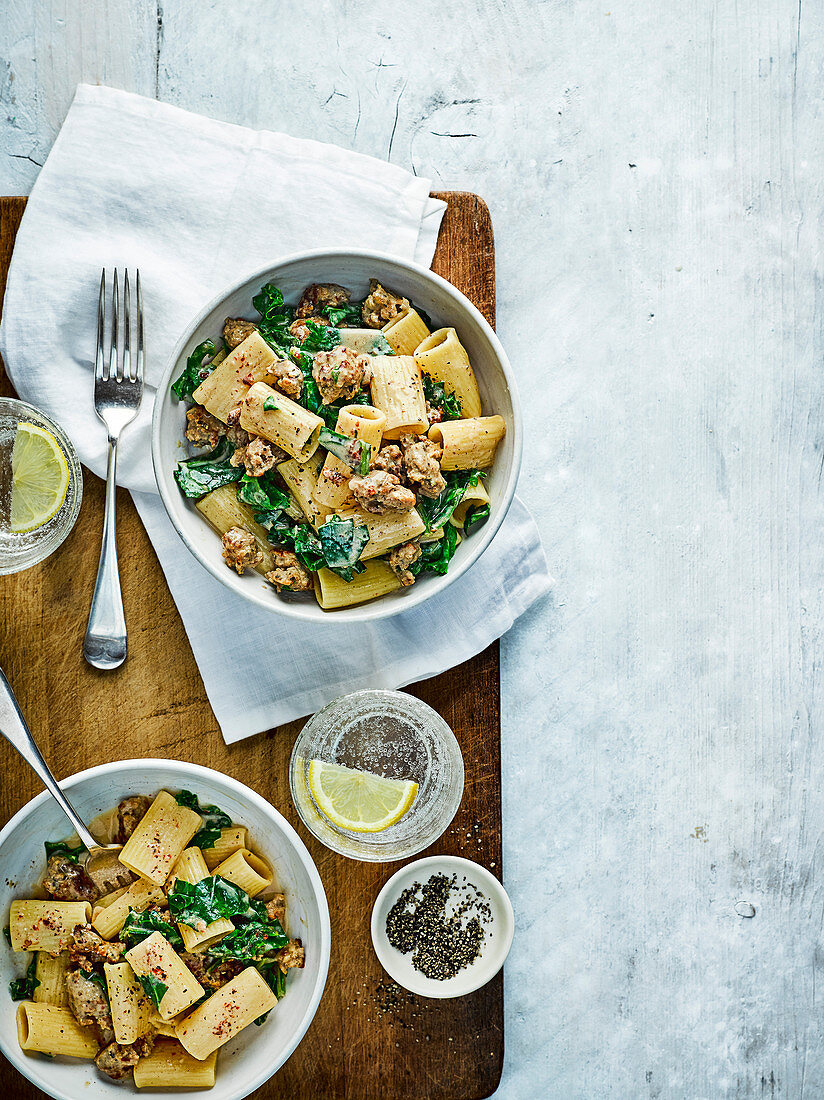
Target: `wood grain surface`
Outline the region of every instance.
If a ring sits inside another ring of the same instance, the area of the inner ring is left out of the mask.
[[[40,746],[58,778],[106,761],[143,756],[195,761],[240,779],[273,803],[299,831],[316,862],[328,896],[332,925],[332,956],[326,990],[314,1022],[294,1055],[270,1082],[252,1095],[259,1098],[370,1100],[420,1097],[466,1100],[488,1096],[498,1086],[503,1062],[503,976],[475,994],[458,1000],[429,1001],[391,990],[370,945],[369,920],[375,896],[398,864],[373,865],[346,860],[319,845],[299,822],[289,795],[288,764],[299,721],[228,747],[223,744],[180,620],[151,547],[127,493],[118,491],[120,570],[130,638],[129,658],[121,670],[103,673],[90,668],[82,658],[81,647],[98,558],[103,509],[103,482],[85,471],[83,504],[77,525],[60,550],[38,568],[0,580],[0,660]],[[501,876],[499,651],[496,643],[475,659],[409,690],[438,709],[455,731],[463,751],[467,778],[461,808],[447,833],[423,855],[448,852],[474,859]],[[440,193],[448,204],[433,268],[465,293],[493,324],[495,311],[494,247],[490,220],[484,201],[469,193]],[[36,778],[5,742],[0,741],[0,817],[3,823],[41,788]],[[0,291],[3,286],[25,199],[0,198]],[[0,1065],[0,1087],[7,1096],[28,1100],[43,1096],[4,1061]],[[0,393],[12,393],[8,380],[0,374]]]

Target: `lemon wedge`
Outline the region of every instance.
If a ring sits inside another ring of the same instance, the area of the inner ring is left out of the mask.
[[[17,427],[12,452],[12,483],[10,521],[12,532],[19,533],[33,531],[48,522],[59,511],[66,497],[70,478],[68,465],[58,442],[49,431],[31,422],[21,422]]]
[[[337,827],[348,831],[376,833],[383,831],[398,822],[410,810],[418,791],[418,783],[407,780],[388,779],[375,774],[314,759],[310,762],[308,772],[308,787],[319,809]]]

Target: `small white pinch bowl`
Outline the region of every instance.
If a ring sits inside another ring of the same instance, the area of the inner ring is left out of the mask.
[[[412,609],[450,585],[480,557],[501,526],[514,496],[522,455],[522,420],[513,371],[494,330],[463,294],[429,269],[385,255],[362,250],[306,251],[287,257],[243,279],[206,304],[185,330],[172,354],[155,396],[152,432],[152,461],[160,495],[171,522],[185,545],[206,570],[241,597],[273,613],[309,622],[369,622]],[[312,598],[278,596],[270,585],[253,570],[239,577],[223,560],[220,538],[176,486],[173,474],[178,462],[191,456],[184,436],[187,404],[176,399],[169,388],[185,367],[188,354],[205,339],[220,337],[226,317],[256,318],[251,299],[266,282],[279,286],[287,303],[295,304],[306,285],[316,282],[335,282],[348,288],[356,300],[367,295],[371,277],[409,299],[429,315],[434,328],[454,327],[468,353],[478,382],[484,415],[500,414],[506,422],[506,435],[498,447],[494,465],[485,483],[491,499],[490,516],[486,524],[458,547],[446,575],[423,575],[416,584],[365,604],[328,612]]]
[[[437,854],[408,864],[394,874],[382,888],[374,904],[371,920],[371,937],[376,954],[385,971],[402,987],[419,996],[440,999],[460,997],[480,989],[500,971],[508,955],[514,935],[514,914],[508,895],[497,878],[478,863],[459,857]],[[390,944],[386,932],[386,920],[390,910],[404,890],[417,882],[424,884],[434,874],[456,875],[460,887],[464,878],[484,895],[491,910],[491,923],[482,925],[486,933],[478,957],[451,979],[437,980],[427,978],[412,966],[412,953],[404,954]]]
[[[183,1095],[197,1100],[242,1100],[275,1074],[297,1047],[315,1015],[326,982],[330,953],[330,921],[324,888],[310,854],[293,828],[264,798],[237,781],[208,768],[175,760],[139,759],[103,764],[70,777],[60,783],[82,818],[88,821],[132,793],[155,794],[161,789],[194,791],[203,804],[216,804],[249,830],[251,843],[273,867],[276,882],[287,898],[287,931],[302,940],[306,950],[306,968],[290,971],[285,999],[261,1027],[248,1027],[220,1051],[214,1089],[149,1090],[152,1096],[171,1099]],[[52,1060],[20,1050],[17,1039],[16,1004],[8,995],[8,981],[23,974],[28,956],[13,952],[4,936],[0,941],[0,1050],[18,1071],[55,1100],[123,1100],[124,1096],[142,1094],[130,1083],[117,1083],[100,1075],[93,1062],[57,1057]],[[0,918],[8,925],[10,902],[16,898],[30,896],[45,870],[44,840],[56,840],[71,835],[71,826],[56,803],[45,790],[21,809],[0,832]]]

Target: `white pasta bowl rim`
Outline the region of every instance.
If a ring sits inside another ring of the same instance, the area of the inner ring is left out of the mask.
[[[146,773],[147,785],[152,788],[152,772],[169,771],[187,777],[188,783],[201,777],[255,807],[264,815],[272,819],[290,845],[310,880],[314,900],[317,905],[320,925],[320,953],[317,977],[304,1015],[290,1040],[274,1059],[265,1063],[253,1081],[247,1082],[239,1091],[231,1087],[231,1068],[227,1065],[222,1076],[219,1067],[214,1087],[207,1091],[212,1100],[241,1100],[270,1079],[294,1052],[314,1019],[327,979],[331,948],[331,928],[327,899],[319,873],[306,846],[294,828],[271,803],[238,780],[205,766],[178,760],[158,758],[130,758],[94,766],[60,780],[60,786],[68,793],[80,784],[103,776],[110,778],[120,769],[137,766]],[[29,1058],[19,1047],[15,1033],[10,1039],[0,1027],[0,1051],[25,1078],[57,1100],[75,1100],[78,1091],[65,1091],[43,1079],[48,1073],[32,1077],[34,1067],[43,1068],[43,1062]],[[43,790],[19,809],[0,831],[0,847],[20,828],[36,809],[48,801],[53,801],[58,821],[64,815],[48,791]],[[173,1098],[191,1090],[152,1090],[152,1096]],[[13,899],[15,887],[3,885],[3,913],[8,902]],[[122,1095],[139,1095],[143,1090],[124,1090],[114,1082],[107,1082]],[[67,820],[65,836],[72,831]],[[86,1063],[78,1063],[80,1072]],[[5,976],[0,996],[5,989]],[[266,1034],[261,1030],[261,1041]]]
[[[522,460],[523,430],[519,397],[511,364],[493,328],[468,298],[444,278],[425,266],[382,252],[365,249],[340,248],[307,250],[289,254],[241,277],[212,298],[189,322],[173,350],[155,394],[152,422],[152,460],[158,491],[170,522],[189,551],[211,575],[234,592],[265,610],[302,621],[333,622],[375,621],[411,610],[447,588],[477,561],[489,546],[503,523],[514,497]],[[245,585],[228,569],[219,554],[206,555],[189,536],[175,514],[180,494],[173,477],[173,471],[165,466],[162,455],[162,441],[168,420],[163,411],[170,403],[170,385],[193,335],[206,318],[226,300],[247,284],[267,282],[280,269],[300,263],[341,264],[353,259],[403,269],[431,283],[470,315],[488,343],[505,382],[512,408],[512,423],[506,426],[512,441],[512,465],[502,494],[485,525],[465,543],[465,551],[455,555],[446,574],[426,576],[410,590],[357,605],[324,612],[317,603],[281,599],[268,587]]]

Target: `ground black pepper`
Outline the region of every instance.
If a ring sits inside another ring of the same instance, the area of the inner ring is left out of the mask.
[[[460,886],[456,875],[435,874],[425,883],[416,882],[402,892],[387,915],[386,932],[389,943],[404,954],[412,953],[412,966],[431,980],[445,980],[453,977],[477,958],[485,936],[484,926],[492,922],[491,909],[483,893],[464,878]]]

